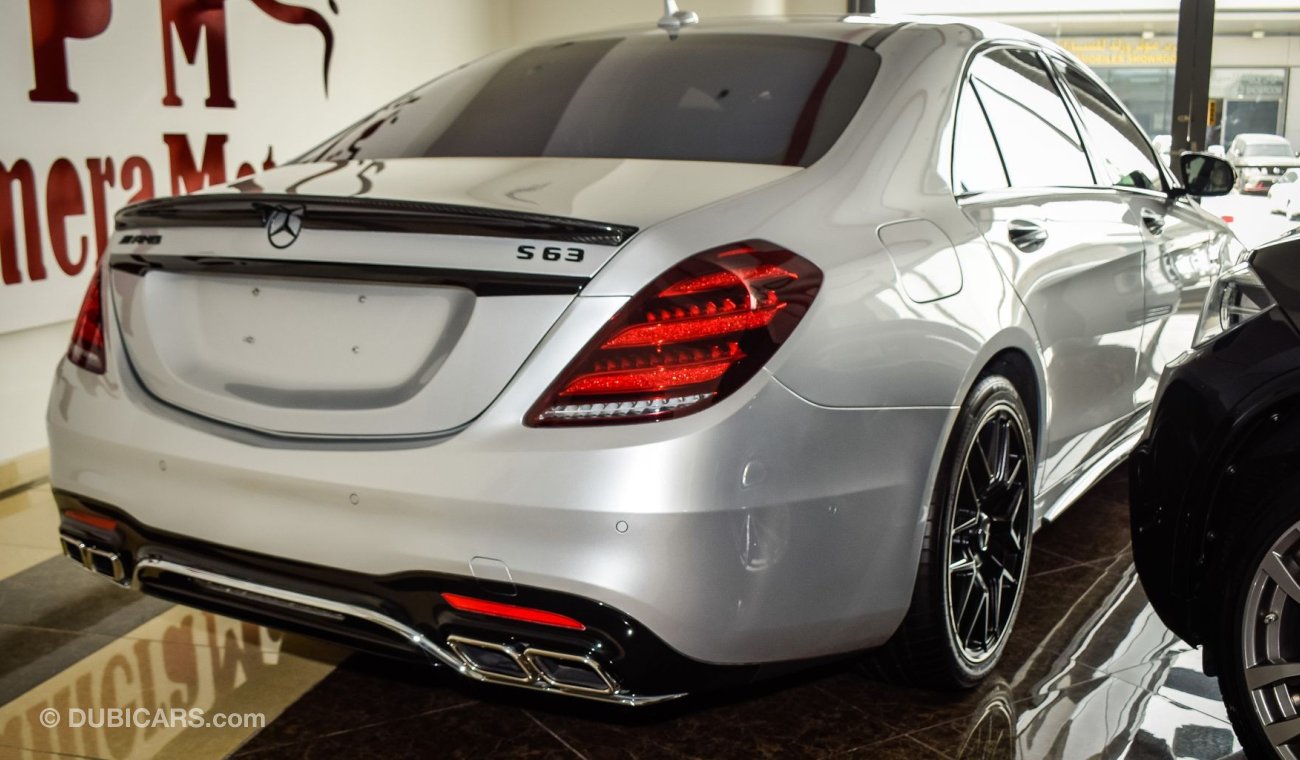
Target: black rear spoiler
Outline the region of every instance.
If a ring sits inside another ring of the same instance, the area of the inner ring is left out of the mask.
[[[356,230],[537,239],[612,246],[621,245],[638,231],[635,227],[520,211],[445,204],[358,197],[315,196],[291,194],[211,194],[147,200],[124,208],[115,217],[116,229],[121,230],[188,226],[231,227],[260,227],[266,224],[270,213],[278,209],[301,210],[304,228],[317,229]]]

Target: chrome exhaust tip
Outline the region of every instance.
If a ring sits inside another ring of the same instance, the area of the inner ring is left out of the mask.
[[[489,680],[503,680],[511,683],[530,684],[536,680],[536,676],[528,664],[510,648],[502,644],[483,641],[457,635],[452,635],[447,638],[447,645],[463,662],[469,669]]]
[[[530,648],[521,653],[504,644],[454,635],[447,637],[447,645],[472,673],[486,680],[530,685],[577,695],[615,695],[618,691],[617,683],[605,673],[601,664],[591,657]]]
[[[77,538],[61,533],[59,537],[63,554],[80,563],[84,570],[111,580],[118,585],[126,587],[131,584],[127,578],[124,565],[118,553],[89,545]]]
[[[613,694],[618,690],[615,682],[606,674],[598,661],[589,657],[529,648],[521,655],[548,685],[558,690],[583,694]]]

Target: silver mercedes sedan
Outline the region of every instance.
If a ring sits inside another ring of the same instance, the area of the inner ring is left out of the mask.
[[[1007,27],[955,19],[862,17],[692,21],[680,18],[493,54],[402,96],[288,165],[192,196],[148,201],[124,209],[55,380],[48,416],[62,544],[70,558],[121,586],[244,619],[443,664],[468,678],[623,704],[645,704],[853,653],[874,672],[920,685],[967,687],[991,671],[1006,646],[1024,590],[1033,534],[1124,458],[1145,423],[1162,367],[1188,347],[1209,281],[1241,246],[1194,198],[1226,191],[1233,173],[1221,160],[1191,154],[1186,187],[1168,172],[1131,116],[1087,68],[1052,43]]]

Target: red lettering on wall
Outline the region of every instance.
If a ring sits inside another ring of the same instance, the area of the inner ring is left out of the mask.
[[[166,94],[162,101],[164,106],[179,107],[183,102],[176,92],[172,32],[173,28],[186,60],[191,66],[197,62],[200,33],[205,34],[209,93],[205,105],[209,107],[232,108],[236,105],[230,94],[229,71],[226,38],[225,0],[161,0],[163,48]]]
[[[46,218],[53,253],[56,262],[64,273],[70,276],[78,275],[87,264],[89,241],[84,235],[80,237],[80,254],[74,261],[69,254],[66,224],[67,217],[84,215],[86,210],[83,192],[77,170],[67,158],[59,158],[52,165],[47,178],[46,189]]]
[[[30,22],[35,87],[27,94],[32,102],[78,102],[78,95],[69,87],[65,42],[69,39],[89,39],[105,31],[111,19],[111,0],[29,0]]]
[[[187,136],[183,134],[167,134],[163,136],[168,148],[171,179],[171,195],[178,195],[199,190],[207,186],[225,183],[225,162],[224,147],[228,137],[222,134],[211,134],[206,137],[201,164],[196,164]]]
[[[115,186],[115,167],[113,159],[107,157],[102,159],[96,158],[88,158],[86,163],[88,172],[96,243],[96,259],[102,256],[108,241],[106,188]]]
[[[46,273],[42,257],[35,179],[32,168],[26,160],[18,160],[10,170],[0,163],[0,281],[7,285],[17,284],[22,281],[22,274],[19,264],[16,232],[20,214],[23,223],[28,276],[33,281],[46,279]],[[13,188],[16,183],[18,190],[19,209],[15,212]]]
[[[284,23],[295,25],[307,25],[317,30],[321,35],[324,43],[323,68],[324,91],[328,94],[329,84],[329,74],[334,43],[332,30],[328,22],[322,15],[311,9],[287,4],[276,0],[251,0],[256,6],[269,16]],[[337,8],[331,0],[331,8],[337,13]]]
[[[137,178],[141,189],[129,198],[128,203],[134,203],[155,197],[153,171],[147,160],[140,156],[131,156],[123,163],[121,181],[124,190],[131,190],[136,186]]]

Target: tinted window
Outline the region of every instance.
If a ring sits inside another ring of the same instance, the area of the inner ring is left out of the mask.
[[[1246,143],[1244,146],[1244,151],[1243,155],[1254,157],[1289,157],[1294,156],[1288,144],[1274,143]]]
[[[987,113],[1003,157],[1011,185],[1024,187],[1093,185],[1094,180],[1077,131],[1055,86],[1037,54],[1030,51],[1003,49],[981,56],[971,65],[971,76],[976,90]]]
[[[953,169],[954,193],[967,193],[1007,187],[1008,183],[1002,160],[982,107],[972,86],[967,82],[963,88],[959,99],[955,127],[953,153]]]
[[[1067,82],[1081,107],[1081,114],[1084,126],[1092,138],[1105,172],[1110,176],[1104,178],[1113,185],[1158,190],[1163,189],[1163,183],[1149,143],[1138,127],[1131,122],[1114,99],[1097,84],[1070,67],[1060,66]]]
[[[405,95],[307,155],[310,160],[377,159],[422,156],[604,157],[720,161],[807,166],[821,157],[837,139],[862,102],[878,68],[878,55],[861,46],[820,39],[775,36],[687,35],[672,41],[665,33],[655,35],[581,41],[504,52],[463,67]]]

